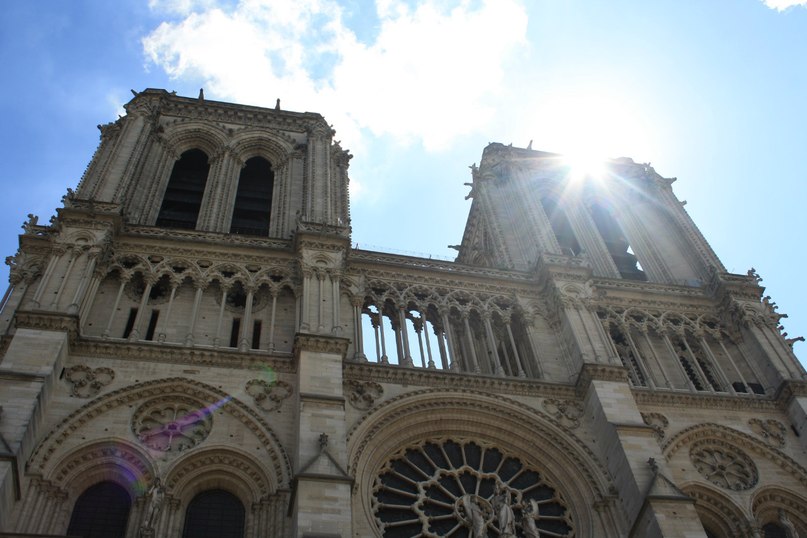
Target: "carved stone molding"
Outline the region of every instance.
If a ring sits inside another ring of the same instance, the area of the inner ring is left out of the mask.
[[[542,382],[534,379],[507,378],[466,373],[418,368],[411,368],[373,363],[344,362],[343,367],[343,378],[359,381],[371,381],[401,385],[412,385],[439,388],[482,390],[488,392],[515,395],[552,397],[564,399],[574,398],[576,394],[573,386]]]
[[[180,452],[194,447],[206,439],[212,428],[212,411],[206,406],[193,398],[173,396],[156,398],[143,403],[135,412],[132,418],[132,430],[136,437],[145,445],[152,449],[167,452]]]
[[[752,418],[748,421],[749,425],[754,433],[761,437],[764,442],[770,446],[776,448],[784,448],[786,439],[786,426],[779,421],[774,419],[761,420],[763,419]]]
[[[65,314],[40,311],[21,311],[16,311],[15,322],[17,328],[22,328],[40,330],[65,332],[69,334],[72,340],[78,333],[78,316]]]
[[[611,381],[628,383],[628,373],[625,367],[612,365],[585,363],[581,369],[576,385],[578,393],[585,393],[588,389],[592,381],[596,380],[601,381]]]
[[[568,429],[575,429],[580,426],[580,420],[583,415],[583,408],[581,404],[571,400],[545,399],[542,404],[545,411],[552,416]]]
[[[705,478],[714,484],[726,489],[737,491],[742,491],[752,488],[758,482],[758,472],[756,466],[749,456],[740,449],[728,443],[714,440],[704,442],[694,443],[690,450],[690,458],[697,471]]]
[[[666,430],[669,425],[668,419],[663,415],[659,413],[641,413],[644,423],[653,428],[660,442],[665,436]]]
[[[255,405],[264,411],[271,412],[279,409],[285,399],[291,396],[293,392],[293,388],[290,384],[283,381],[277,380],[271,383],[265,380],[259,379],[252,379],[246,383],[245,390],[253,399]]]
[[[383,387],[379,384],[371,381],[345,380],[344,385],[348,402],[355,408],[361,410],[366,410],[371,408],[374,404],[376,400],[380,399],[383,395]]]
[[[633,387],[632,391],[637,404],[643,406],[689,408],[736,410],[749,410],[770,411],[779,409],[780,405],[775,401],[762,396],[733,396],[728,394],[722,395],[707,393],[703,394],[691,392],[653,390]]]
[[[299,355],[301,351],[324,353],[338,354],[344,359],[350,340],[346,338],[309,334],[299,333],[295,336],[294,349],[294,355],[299,361]]]
[[[82,398],[89,398],[96,395],[105,386],[112,382],[115,377],[114,370],[104,367],[93,369],[85,365],[76,365],[65,369],[64,376],[67,382],[71,383],[71,396]]]
[[[187,347],[161,345],[156,342],[132,342],[125,340],[104,339],[93,337],[85,337],[79,339],[70,350],[77,354],[96,357],[105,357],[113,359],[154,362],[243,369],[257,369],[268,368],[281,373],[296,373],[296,364],[290,358],[276,357],[281,353],[275,352],[271,356],[269,352],[257,350],[242,352],[233,349],[207,348],[201,346]]]

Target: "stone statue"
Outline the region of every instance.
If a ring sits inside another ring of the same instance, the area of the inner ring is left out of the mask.
[[[496,490],[492,503],[497,519],[501,538],[511,537],[515,537],[515,519],[511,503],[510,492],[500,484],[497,484]]]
[[[147,493],[147,503],[146,516],[143,523],[143,528],[153,529],[158,520],[164,504],[165,492],[164,488],[159,477],[156,477],[154,482]]]
[[[522,530],[525,537],[530,538],[539,538],[539,530],[537,529],[536,522],[539,516],[539,505],[534,499],[530,499],[529,501],[522,510]]]
[[[472,523],[470,538],[487,538],[487,525],[485,521],[484,513],[482,507],[478,504],[476,500],[469,495],[467,495],[462,497],[461,501],[466,517]]]

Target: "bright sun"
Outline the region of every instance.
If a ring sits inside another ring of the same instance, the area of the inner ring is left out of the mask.
[[[596,88],[592,89],[585,88],[581,90],[570,90],[560,94],[548,94],[542,99],[537,115],[537,123],[540,133],[537,148],[555,152],[564,156],[564,160],[570,167],[571,174],[577,178],[602,175],[605,161],[621,156],[638,157],[648,155],[647,151],[649,143],[644,125],[623,97],[610,95]]]

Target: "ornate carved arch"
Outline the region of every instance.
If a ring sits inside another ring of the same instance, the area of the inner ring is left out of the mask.
[[[77,447],[59,459],[45,477],[55,485],[67,491],[71,498],[76,498],[87,488],[99,482],[107,480],[115,482],[125,488],[132,499],[142,494],[153,480],[155,473],[154,463],[146,451],[125,439],[110,437]]]
[[[348,437],[348,458],[349,472],[354,478],[362,508],[368,521],[373,521],[370,489],[377,474],[389,457],[406,446],[429,439],[456,437],[484,441],[520,458],[525,463],[541,470],[547,481],[561,491],[568,502],[577,531],[582,536],[596,535],[601,523],[594,520],[593,504],[604,499],[612,485],[606,469],[583,443],[556,420],[538,410],[501,396],[477,391],[427,389],[410,393],[385,401],[368,412],[351,430]]]
[[[695,500],[695,508],[704,526],[718,532],[720,536],[730,537],[735,536],[742,536],[747,530],[749,518],[747,513],[730,498],[713,487],[698,483],[683,484],[680,489]]]
[[[776,448],[770,447],[748,434],[725,426],[713,423],[703,423],[686,428],[671,438],[662,447],[663,452],[668,460],[680,449],[700,441],[714,440],[736,446],[769,460],[781,467],[785,472],[807,488],[807,470],[792,458]]]
[[[207,489],[219,488],[226,489],[241,499],[245,506],[249,506],[275,493],[279,485],[266,470],[259,460],[253,456],[229,446],[211,446],[201,450],[193,451],[175,462],[167,471],[165,482],[168,493],[185,505],[198,493]]]
[[[282,166],[293,152],[294,148],[293,140],[281,137],[277,131],[258,128],[252,128],[238,132],[234,137],[230,146],[234,155],[243,163],[250,158],[258,156],[266,159],[272,163],[274,168]]]
[[[187,150],[194,149],[199,149],[205,152],[211,161],[222,152],[227,142],[227,136],[225,130],[210,123],[193,120],[177,120],[165,126],[162,138],[166,144],[177,157]]]
[[[751,510],[757,523],[761,525],[770,522],[778,522],[780,517],[779,511],[782,510],[799,531],[799,535],[803,535],[807,530],[807,498],[794,492],[778,486],[771,486],[760,489],[751,500]]]
[[[272,471],[277,481],[277,487],[284,488],[289,486],[292,474],[290,461],[278,438],[263,418],[246,404],[219,389],[203,383],[182,378],[166,378],[134,384],[99,397],[73,412],[60,422],[37,446],[28,461],[27,467],[30,472],[44,474],[53,464],[51,460],[68,437],[72,435],[78,428],[114,408],[144,399],[174,394],[192,398],[210,406],[218,405],[252,432],[265,448],[266,463]]]

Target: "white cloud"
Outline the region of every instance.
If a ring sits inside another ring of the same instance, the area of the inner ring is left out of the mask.
[[[444,149],[459,135],[482,130],[494,118],[494,100],[504,86],[507,60],[525,45],[527,14],[518,0],[486,0],[472,4],[467,0],[458,0],[449,5],[443,0],[425,0],[412,7],[400,0],[378,0],[376,7],[380,27],[373,43],[361,43],[343,20],[343,7],[330,0],[240,0],[234,8],[212,7],[191,12],[184,0],[151,0],[155,10],[167,9],[174,13],[186,8],[184,18],[176,22],[164,22],[142,41],[148,59],[174,77],[199,77],[213,97],[253,104],[273,105],[275,97],[281,97],[283,109],[320,111],[339,128],[339,137],[352,149],[359,150],[361,129],[407,141],[421,141],[428,149]]]
[[[779,11],[783,11],[790,7],[797,6],[807,6],[807,0],[763,0],[764,4],[768,7],[775,10]]]

